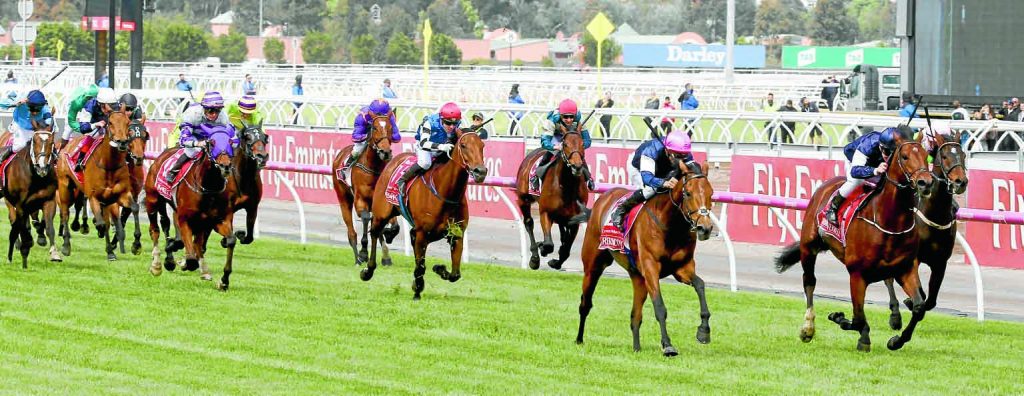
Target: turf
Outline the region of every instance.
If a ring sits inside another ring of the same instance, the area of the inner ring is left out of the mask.
[[[220,292],[193,273],[167,272],[156,278],[147,273],[148,256],[122,256],[120,261],[107,263],[96,238],[76,235],[74,254],[61,263],[47,263],[44,249],[34,248],[27,272],[17,264],[0,264],[0,393],[153,394],[435,394],[442,393],[507,394],[713,393],[772,394],[898,393],[902,394],[971,393],[1021,394],[1024,390],[1019,374],[1024,357],[1024,324],[993,321],[983,322],[937,314],[928,315],[911,344],[895,353],[883,348],[893,331],[885,329],[886,311],[869,309],[875,349],[869,355],[855,351],[856,334],[842,331],[825,319],[830,310],[850,310],[848,305],[819,298],[817,339],[805,345],[796,337],[804,314],[802,298],[709,289],[713,343],[699,346],[693,338],[699,320],[696,299],[690,287],[664,282],[670,334],[681,356],[662,358],[654,315],[648,304],[642,334],[642,352],[633,353],[628,323],[631,294],[628,280],[605,277],[598,288],[584,346],[575,345],[580,275],[547,271],[531,272],[495,265],[465,264],[462,280],[451,285],[428,271],[424,300],[411,301],[411,261],[398,256],[394,267],[380,268],[372,282],[361,282],[346,247],[300,244],[265,238],[237,250],[230,292]],[[214,238],[209,261],[217,279],[224,256]],[[441,260],[428,258],[428,268]]]

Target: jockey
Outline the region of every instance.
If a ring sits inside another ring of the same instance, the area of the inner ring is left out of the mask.
[[[564,126],[567,131],[575,131],[582,120],[576,103],[570,99],[566,99],[559,103],[558,109],[549,112],[542,124],[541,146],[545,151],[538,162],[536,173],[530,181],[533,188],[538,191],[548,168],[555,158],[554,151],[561,149],[561,143],[564,134],[559,126]],[[581,134],[585,149],[591,147],[591,138],[588,130],[582,129]],[[594,188],[589,172],[584,166],[584,173],[590,189]]]
[[[343,166],[343,170],[350,168],[365,150],[368,144],[367,142],[372,125],[372,121],[375,116],[390,114],[389,125],[392,132],[390,138],[392,143],[398,143],[401,139],[395,116],[391,109],[390,105],[386,99],[380,98],[371,102],[369,106],[361,108],[355,119],[353,129],[352,140],[354,143],[352,151],[350,155]]]
[[[434,158],[443,152],[449,154],[454,147],[455,136],[461,122],[462,113],[460,108],[453,101],[443,104],[438,113],[424,117],[423,122],[416,133],[417,145],[417,162],[410,167],[401,177],[398,182],[399,191],[404,193],[406,183],[417,175],[424,172],[430,168]]]
[[[2,162],[25,147],[32,138],[33,133],[38,130],[52,130],[53,124],[52,114],[44,94],[38,90],[32,90],[24,97],[13,99],[8,97],[0,101],[0,108],[8,109],[14,106],[13,121],[8,128],[13,137],[13,145],[4,145],[0,150],[0,162]]]
[[[85,103],[84,110],[89,113],[89,121],[85,122],[78,122],[78,127],[77,131],[85,135],[74,151],[77,156],[75,171],[80,172],[84,169],[85,153],[85,149],[91,145],[97,138],[103,135],[107,120],[107,116],[118,106],[118,99],[111,88],[99,88],[96,97]],[[73,121],[69,124],[76,124]]]
[[[681,130],[674,130],[665,137],[664,142],[659,138],[654,138],[643,143],[637,148],[628,169],[631,183],[641,187],[619,205],[611,215],[612,224],[622,230],[625,216],[635,206],[641,204],[655,195],[659,189],[672,189],[678,181],[676,178],[665,180],[666,176],[678,167],[678,161],[682,161],[692,168],[696,165],[691,152],[691,140],[687,133]]]
[[[844,153],[848,160],[847,169],[847,179],[839,189],[837,194],[831,200],[826,216],[827,220],[834,225],[838,225],[837,212],[844,200],[868,179],[874,176],[884,174],[887,169],[887,161],[895,146],[895,138],[897,134],[909,136],[909,127],[902,125],[898,128],[887,128],[880,132],[876,131],[865,134],[845,146]]]
[[[145,112],[138,106],[138,101],[135,95],[131,93],[125,93],[119,98],[118,102],[121,108],[128,116],[130,121],[138,121],[144,125],[147,119]]]
[[[80,125],[78,122],[78,115],[88,102],[97,96],[98,92],[98,87],[94,84],[77,88],[73,92],[68,106],[67,119],[68,128],[66,128],[62,137],[62,142],[58,148],[62,148],[63,143],[80,134]]]
[[[181,133],[179,140],[180,146],[184,148],[184,155],[179,156],[166,175],[166,182],[172,183],[185,162],[195,158],[201,153],[201,149],[206,147],[206,141],[208,137],[196,130],[202,125],[221,126],[227,126],[234,137],[234,127],[230,122],[226,113],[222,112],[224,105],[224,100],[218,91],[210,91],[204,94],[199,106],[189,107],[182,117],[182,121],[179,126]]]
[[[255,126],[262,125],[264,116],[257,108],[257,103],[254,97],[246,95],[242,97],[235,103],[230,103],[226,106],[225,111],[230,122],[234,127],[238,131],[244,130],[246,126]]]

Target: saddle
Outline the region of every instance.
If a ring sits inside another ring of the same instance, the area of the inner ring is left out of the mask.
[[[183,164],[173,183],[166,182],[166,176],[169,170],[181,155],[185,155],[184,150],[179,148],[169,157],[162,163],[160,168],[156,177],[155,186],[160,195],[169,201],[173,201],[174,191],[195,164],[206,155],[204,151],[195,158]]]
[[[611,223],[611,210],[607,213],[602,226],[598,250],[608,250],[617,251],[629,255],[630,251],[627,247],[627,242],[626,237],[629,233],[640,211],[646,203],[638,205],[631,209],[624,219],[624,231],[620,230],[616,226]],[[629,197],[633,191],[620,197],[610,208],[616,208]]]
[[[852,193],[842,204],[837,211],[837,215],[838,225],[834,225],[827,220],[828,205],[824,205],[822,209],[817,213],[816,217],[821,232],[834,238],[845,247],[847,232],[850,225],[853,221],[858,213],[870,202],[870,198],[876,195],[882,190],[873,181],[868,181],[863,185]],[[837,188],[825,203],[830,202],[833,197],[839,192]]]
[[[74,176],[80,184],[84,184],[84,167],[81,172],[75,171],[76,163],[75,157],[77,153],[65,153],[63,157]],[[82,148],[85,157],[84,158],[83,163],[87,163],[90,158],[96,149],[103,142],[103,138],[95,138],[90,145]]]

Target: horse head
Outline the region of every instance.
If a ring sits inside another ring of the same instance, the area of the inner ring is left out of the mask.
[[[928,168],[927,157],[928,153],[921,144],[921,137],[915,140],[911,137],[911,129],[905,125],[901,125],[894,134],[894,143],[896,148],[892,154],[888,156],[888,165],[885,178],[899,188],[914,188],[921,196],[926,197],[930,195],[934,177]]]
[[[372,148],[377,155],[379,159],[385,162],[390,161],[392,155],[391,142],[392,130],[390,120],[393,113],[373,116],[371,124],[370,140]]]
[[[41,130],[34,132],[31,142],[30,152],[33,171],[40,177],[46,177],[52,169],[55,163],[57,155],[52,131]]]
[[[708,240],[715,225],[710,218],[711,210],[713,189],[707,177],[708,171],[707,162],[699,164],[692,162],[686,163],[678,161],[679,180],[669,194],[672,202],[690,224],[690,231],[696,233],[698,240]]]
[[[942,134],[938,134],[934,135],[934,148],[931,154],[933,157],[933,171],[938,171],[941,177],[940,180],[945,182],[947,189],[950,194],[963,194],[967,188],[968,180],[967,172],[965,164],[966,160],[966,155],[960,143],[960,132],[955,132],[950,135]]]
[[[255,125],[248,125],[247,123],[241,133],[241,138],[243,142],[242,146],[245,154],[248,158],[254,161],[258,169],[262,169],[266,164],[269,158],[269,153],[268,149],[269,141],[269,136],[262,130],[262,123]]]
[[[110,146],[116,148],[122,152],[128,151],[128,147],[131,139],[129,129],[130,121],[128,115],[122,111],[116,111],[109,114],[106,127],[106,133],[110,140]]]
[[[564,135],[562,139],[560,156],[566,165],[570,170],[573,176],[580,176],[584,165],[584,142],[581,134],[576,131],[565,131],[563,126]]]
[[[230,174],[232,170],[232,160],[234,153],[234,145],[236,142],[231,129],[223,125],[209,126],[203,125],[202,128],[207,132],[209,137],[205,150],[208,157],[220,173],[222,177],[227,178]]]
[[[146,145],[149,138],[149,134],[147,129],[144,124],[137,120],[132,120],[128,126],[129,138],[128,149],[129,147],[128,160],[129,164],[137,166],[141,166],[144,160]]]
[[[484,142],[476,132],[464,132],[458,129],[456,133],[457,138],[452,159],[460,162],[462,167],[472,176],[475,182],[479,183],[483,181],[487,174],[487,169],[484,163],[484,158],[483,154]]]

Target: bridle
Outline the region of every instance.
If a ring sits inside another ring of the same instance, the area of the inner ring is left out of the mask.
[[[896,157],[895,160],[899,168],[903,174],[906,180],[905,184],[897,182],[889,177],[888,172],[883,173],[886,180],[895,186],[900,189],[911,188],[913,183],[913,178],[922,172],[927,173],[929,172],[927,166],[922,166],[912,171],[908,172],[904,164],[901,153],[904,146],[911,145],[916,145],[924,150],[920,142],[912,141],[900,143],[890,155],[888,161],[890,164],[894,161],[892,157]]]
[[[683,205],[687,199],[692,199],[693,194],[687,189],[687,184],[691,181],[707,178],[705,174],[690,172],[685,174],[680,183],[684,184],[680,187],[683,192],[681,201],[677,201],[671,192],[668,193],[671,202],[690,224],[690,231],[696,231],[698,222],[701,218],[710,217],[711,212],[709,208],[701,206],[696,209],[687,211]]]
[[[129,133],[128,146],[135,140],[142,140],[144,144],[148,142],[149,136],[148,131],[144,125],[137,120],[132,120],[128,126]],[[130,151],[129,150],[128,157],[136,163],[141,164],[144,158],[136,156],[134,152]]]
[[[559,155],[567,167],[574,168],[570,161],[574,156],[578,155],[581,161],[585,161],[585,157],[582,150],[575,150],[568,152],[565,151],[566,147],[564,143],[566,137],[570,135],[576,135],[582,137],[581,133],[574,131],[563,133],[562,144],[562,148]]]
[[[374,152],[380,155],[380,153],[385,152],[385,149],[381,148],[380,145],[381,142],[390,139],[390,135],[386,129],[382,136],[372,140],[371,148],[372,146]],[[377,125],[378,120],[383,120],[386,127],[390,125],[390,114],[386,114],[384,115],[377,115],[373,116],[372,124],[371,128],[376,132],[378,123]],[[371,131],[371,137],[373,134]]]
[[[938,161],[938,167],[941,172],[942,173],[937,176],[946,184],[948,192],[953,195],[954,192],[954,187],[952,182],[949,177],[949,174],[958,167],[963,169],[966,174],[967,169],[963,160],[965,156],[962,149],[962,145],[958,142],[952,141],[950,142],[946,142],[939,146],[935,151],[935,156]],[[950,154],[955,158],[955,162],[947,168],[941,158],[943,150],[948,147],[954,153]]]
[[[115,147],[119,151],[123,152],[128,151],[128,145],[132,139],[131,134],[131,127],[130,122],[128,127],[129,131],[129,138],[122,140],[115,139],[111,130],[111,116],[115,114],[120,114],[128,118],[127,114],[120,110],[115,110],[106,116],[107,125],[105,127],[105,137],[108,137],[112,147]]]
[[[462,163],[461,162],[460,166],[469,173],[470,171],[468,164],[464,155],[462,155],[461,148],[461,140],[469,135],[478,135],[478,132],[463,132],[456,141],[454,151],[459,151],[459,157]],[[447,153],[449,159],[454,159],[454,155]]]
[[[260,126],[256,125],[250,125],[243,122],[244,128],[242,132],[242,139],[245,139],[246,144],[241,145],[244,154],[250,159],[257,162],[259,165],[261,157],[255,151],[253,147],[257,142],[262,142],[267,146],[269,143],[269,136],[263,132]],[[260,164],[260,167],[264,166],[266,164]]]
[[[45,147],[38,155],[34,155],[35,151],[35,138],[38,134],[43,141],[52,141],[53,132],[49,131],[35,131],[33,139],[30,140],[29,149],[30,157],[34,157],[34,161],[31,161],[33,166],[33,171],[40,177],[45,176],[39,174],[39,170],[51,170],[57,157],[56,148],[51,146],[51,150],[45,150]]]

